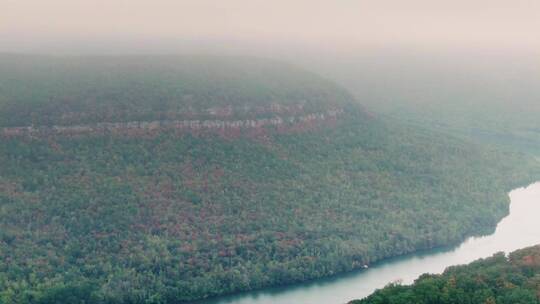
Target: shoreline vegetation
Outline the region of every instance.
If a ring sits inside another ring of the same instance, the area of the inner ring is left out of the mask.
[[[352,301],[348,304],[364,304],[439,303],[509,303],[538,303],[539,291],[538,275],[540,271],[540,245],[522,249],[506,254],[501,252],[495,254],[491,257],[475,261],[467,265],[453,266],[448,268],[440,275],[425,274],[421,276],[411,285],[402,285],[395,283],[390,284],[384,288],[377,291],[365,299]]]
[[[450,250],[458,247],[464,242],[473,237],[483,237],[492,235],[495,232],[496,224],[491,231],[488,229],[481,233],[466,234],[463,238],[452,243],[444,244],[436,247],[422,248],[408,252],[399,255],[386,257],[382,259],[373,261],[370,265],[357,265],[352,270],[341,273],[332,274],[332,275],[299,282],[288,283],[280,285],[271,286],[253,290],[242,291],[221,295],[211,297],[190,302],[188,303],[197,304],[213,303],[221,299],[225,299],[232,297],[246,295],[250,293],[264,292],[266,290],[276,288],[284,288],[289,287],[293,288],[304,285],[316,284],[321,280],[331,280],[334,278],[338,278],[341,276],[361,272],[382,263],[384,263],[394,259],[404,258],[411,255],[428,253],[432,251],[443,250]],[[520,186],[511,190],[512,191],[517,189],[526,188],[536,183],[532,182],[524,186]],[[399,282],[389,282],[388,286],[401,285]],[[352,300],[348,303],[352,303],[356,304],[358,300]],[[508,214],[502,216],[500,220],[504,219]],[[448,267],[453,267],[456,265],[452,265]]]

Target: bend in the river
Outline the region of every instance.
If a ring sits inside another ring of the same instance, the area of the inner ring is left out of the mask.
[[[367,270],[354,272],[326,279],[318,280],[308,283],[279,288],[271,288],[212,299],[200,302],[206,304],[309,304],[345,303],[351,300],[365,297],[388,284],[398,280],[406,284],[412,283],[419,276],[424,273],[440,273],[449,266],[469,263],[477,259],[488,257],[498,252],[509,252],[540,243],[540,222],[537,217],[540,212],[540,181],[527,187],[513,190],[509,195],[511,200],[510,213],[507,217],[500,221],[494,234],[487,236],[469,238],[457,247],[427,251],[386,260],[376,264]]]

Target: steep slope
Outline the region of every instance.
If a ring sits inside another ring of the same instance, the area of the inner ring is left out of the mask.
[[[438,303],[442,304],[451,303],[499,303],[503,304],[526,303],[538,303],[540,296],[540,246],[515,251],[507,256],[503,253],[499,253],[490,258],[476,261],[468,265],[450,267],[441,275],[423,275],[411,286],[391,285],[375,293],[364,300],[351,301],[351,304],[369,304],[382,303],[389,304],[412,303]]]
[[[307,280],[357,268],[382,258],[455,242],[467,235],[489,231],[508,210],[507,189],[532,181],[538,165],[521,155],[503,153],[420,129],[396,125],[365,113],[348,93],[316,75],[279,63],[247,58],[161,57],[72,58],[13,56],[2,56],[0,67],[0,142],[0,303],[53,303],[63,298],[86,303],[174,303],[239,291]]]

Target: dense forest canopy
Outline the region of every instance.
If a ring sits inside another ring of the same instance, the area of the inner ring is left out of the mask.
[[[363,300],[353,301],[349,304],[395,304],[416,303],[420,304],[481,303],[490,304],[494,303],[507,304],[537,304],[540,300],[540,246],[515,251],[507,256],[503,253],[497,253],[492,257],[476,261],[468,265],[450,267],[441,275],[423,275],[411,286],[402,286],[398,284],[392,284]]]
[[[319,123],[306,122],[284,129],[273,125],[219,134],[172,129],[157,129],[132,133],[99,132],[80,134],[45,133],[0,137],[0,303],[175,303],[241,291],[308,280],[358,268],[387,257],[457,242],[469,235],[489,232],[508,211],[508,189],[536,180],[540,171],[537,162],[523,154],[494,150],[447,135],[392,122],[366,113],[346,91],[319,77],[284,64],[250,58],[130,57],[69,58],[7,55],[0,60],[0,123],[2,127],[161,119],[164,114],[193,116],[192,109],[203,110],[213,107],[263,107],[263,112],[240,112],[251,117],[281,115],[267,108],[276,102],[299,116],[337,107],[345,110],[339,118]],[[302,108],[293,107],[304,100]]]

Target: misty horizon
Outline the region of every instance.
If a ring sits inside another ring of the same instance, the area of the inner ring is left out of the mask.
[[[386,50],[407,49],[421,51],[477,51],[511,53],[539,53],[540,41],[533,29],[540,28],[540,3],[526,0],[514,1],[456,1],[446,3],[418,0],[402,3],[394,1],[312,1],[300,0],[291,2],[232,0],[225,3],[208,0],[156,1],[74,1],[56,0],[44,2],[3,0],[0,16],[0,52],[79,54],[139,53],[226,52],[236,54],[302,52],[350,53],[365,50]]]

